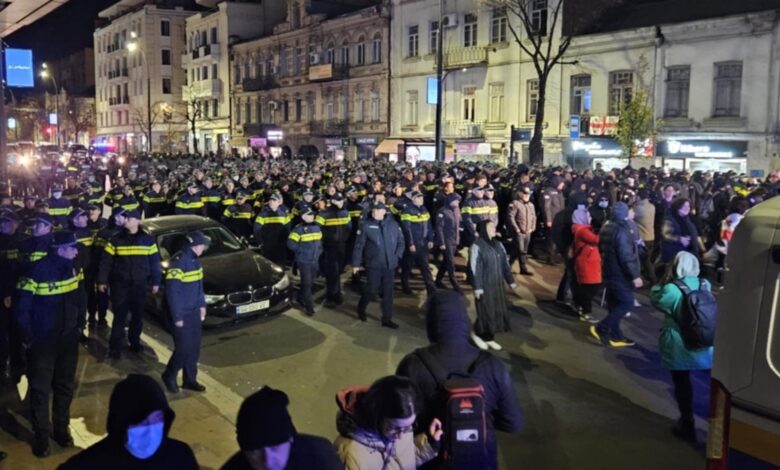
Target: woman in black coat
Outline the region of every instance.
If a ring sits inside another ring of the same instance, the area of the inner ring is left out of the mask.
[[[678,198],[673,201],[664,218],[661,233],[662,237],[661,244],[661,262],[665,264],[672,262],[677,254],[682,251],[687,251],[699,258],[701,253],[699,237],[699,233],[690,216],[691,210],[691,204],[689,200],[685,198]]]

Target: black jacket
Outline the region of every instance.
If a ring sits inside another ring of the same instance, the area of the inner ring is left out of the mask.
[[[432,345],[423,348],[431,353],[445,370],[453,372],[467,370],[481,352],[469,342],[471,323],[468,317],[464,298],[458,293],[443,290],[436,292],[426,306],[426,326],[428,338]],[[493,356],[477,366],[471,376],[482,384],[485,390],[485,409],[488,413],[488,442],[492,459],[497,459],[497,439],[495,431],[519,432],[522,427],[523,417],[516,393],[509,373],[502,361],[497,357]],[[436,407],[433,402],[437,387],[434,378],[414,352],[405,356],[398,366],[396,374],[410,378],[421,393],[423,406],[416,421],[426,426],[433,417],[432,409]]]
[[[332,444],[327,440],[321,437],[301,434],[295,436],[290,452],[290,455],[285,470],[343,470],[344,466],[341,462]],[[242,452],[239,451],[230,458],[221,468],[221,470],[252,470]]]
[[[632,287],[632,280],[640,277],[640,266],[637,247],[628,222],[624,220],[612,220],[602,227],[599,237],[599,249],[602,260],[602,277],[605,287]]]
[[[391,215],[387,215],[381,222],[370,218],[363,223],[358,231],[354,249],[352,266],[361,266],[365,260],[365,268],[370,269],[395,270],[404,252],[404,238],[400,227]]]
[[[198,470],[199,466],[190,447],[183,442],[167,437],[176,414],[169,407],[162,388],[150,376],[132,374],[117,384],[111,395],[106,428],[108,433],[107,437],[90,447],[77,454],[60,466],[59,470],[180,470]],[[165,436],[158,450],[147,460],[138,460],[125,449],[127,427],[141,422],[154,410],[162,410],[165,417]]]
[[[131,234],[127,229],[123,229],[109,240],[101,257],[98,278],[98,284],[126,284],[160,286],[162,279],[159,253],[154,237],[140,229],[136,234]]]

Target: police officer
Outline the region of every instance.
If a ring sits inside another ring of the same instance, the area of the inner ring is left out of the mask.
[[[401,225],[406,245],[406,250],[403,258],[401,278],[402,289],[405,294],[413,294],[409,282],[412,267],[416,266],[421,272],[428,294],[432,293],[435,289],[434,282],[428,263],[429,251],[433,247],[434,235],[429,213],[424,205],[424,195],[416,190],[410,194],[412,203],[404,206],[401,216]]]
[[[83,273],[77,270],[75,259],[78,254],[78,242],[72,231],[60,231],[53,236],[50,253],[19,280],[15,316],[23,342],[27,347],[29,394],[32,427],[34,432],[33,453],[40,458],[49,455],[49,393],[53,391],[52,411],[53,439],[62,447],[72,447],[73,441],[69,431],[70,407],[73,396],[75,375],[78,359],[78,345],[81,314],[86,307],[83,285]]]
[[[307,316],[314,316],[314,308],[312,296],[312,288],[313,282],[317,275],[320,255],[322,254],[322,233],[320,225],[315,223],[315,212],[311,207],[307,207],[301,214],[302,222],[293,228],[288,238],[287,244],[289,249],[293,252],[300,274],[300,286],[298,296],[298,301],[303,307]]]
[[[189,234],[185,245],[182,250],[171,258],[170,265],[165,277],[165,292],[173,325],[174,351],[162,376],[163,382],[170,393],[178,393],[179,389],[176,379],[179,371],[183,369],[183,381],[182,388],[199,392],[205,391],[205,387],[197,382],[197,366],[200,350],[202,323],[205,319],[207,310],[203,285],[203,271],[199,258],[210,244],[211,240],[200,232],[196,231]]]
[[[204,204],[199,194],[199,187],[197,182],[191,179],[186,186],[186,192],[180,195],[177,199],[175,205],[175,214],[180,215],[204,215]]]
[[[471,195],[466,199],[461,212],[463,220],[465,240],[462,240],[464,246],[469,246],[475,241],[478,236],[476,229],[477,224],[484,220],[488,220],[490,215],[490,208],[488,202],[484,199],[485,193],[485,188],[475,184],[471,189]]]
[[[285,241],[288,237],[289,231],[290,218],[287,207],[282,204],[282,196],[277,191],[271,194],[267,204],[261,209],[256,218],[253,229],[256,243],[261,244],[261,254],[265,257],[273,262],[282,266],[286,264],[286,251]]]
[[[136,210],[124,212],[124,227],[108,241],[101,259],[98,276],[98,288],[102,293],[109,289],[114,316],[110,340],[108,356],[113,359],[120,359],[125,340],[125,326],[131,315],[128,336],[131,352],[141,352],[140,338],[147,286],[151,286],[152,293],[157,293],[161,280],[160,258],[154,237],[143,231],[140,226],[140,213]]]
[[[438,270],[435,282],[436,287],[440,288],[444,288],[443,279],[446,272],[454,290],[460,292],[462,292],[456,280],[455,275],[454,256],[460,241],[460,228],[461,224],[460,201],[460,196],[454,190],[453,183],[448,183],[445,187],[445,195],[441,200],[441,205],[437,212],[435,228],[436,235],[435,242],[442,254],[442,260]]]
[[[553,260],[552,256],[553,252],[552,227],[555,216],[565,208],[565,200],[562,192],[566,182],[559,175],[554,175],[550,180],[549,186],[542,191],[542,197],[544,221],[547,232],[547,243],[546,247],[548,264],[552,264]]]
[[[153,180],[150,184],[149,190],[144,193],[142,197],[143,209],[144,217],[151,218],[163,215],[166,209],[167,203],[167,199],[165,194],[162,190],[162,184],[157,180]]]
[[[252,219],[253,215],[252,205],[248,201],[249,194],[247,190],[241,189],[236,191],[236,204],[230,206],[224,211],[222,220],[223,224],[237,236],[249,241],[252,237],[253,233]]]
[[[59,227],[66,227],[67,225],[68,217],[72,209],[72,207],[68,199],[64,198],[62,185],[58,183],[52,186],[52,196],[48,201],[49,210],[48,211],[52,217],[55,225]]]
[[[44,258],[48,252],[51,241],[54,222],[53,218],[47,213],[39,213],[27,221],[30,222],[31,236],[22,241],[19,251],[19,259],[22,271],[25,271],[30,268],[32,264]]]
[[[88,204],[94,204],[102,209],[102,207],[105,197],[105,191],[103,185],[103,181],[98,181],[94,174],[88,174],[87,179],[88,188],[85,197],[85,202]]]
[[[9,378],[17,379],[22,373],[24,366],[24,361],[21,344],[17,330],[11,316],[12,301],[20,271],[19,258],[19,250],[22,238],[19,230],[20,224],[20,218],[14,212],[3,210],[0,214],[0,270],[1,274],[0,279],[0,383]]]
[[[94,242],[94,236],[88,226],[88,216],[86,211],[79,207],[74,209],[70,216],[70,229],[76,237],[78,242],[77,248],[79,253],[75,261],[76,269],[84,273],[83,284],[86,292],[88,282],[86,278],[86,273],[91,265],[91,255]],[[85,302],[84,309],[81,313],[80,324],[86,325],[87,303]],[[92,271],[93,277],[89,280],[94,287],[94,271]],[[88,338],[82,333],[81,340],[84,341]]]
[[[349,213],[345,207],[344,197],[339,193],[337,193],[330,198],[331,205],[317,216],[316,221],[322,226],[324,251],[322,259],[323,272],[326,279],[326,293],[325,306],[331,308],[341,304],[343,300],[341,284],[341,277],[344,267],[347,243],[351,234],[352,224]]]
[[[121,196],[115,199],[114,203],[114,207],[120,207],[127,211],[132,211],[139,210],[140,206],[139,202],[135,195],[132,187],[128,183],[122,187],[121,191]]]
[[[537,221],[535,208],[531,200],[531,191],[529,187],[522,186],[517,189],[517,198],[509,206],[507,212],[506,223],[515,241],[515,248],[510,258],[510,267],[513,263],[515,258],[519,259],[521,274],[530,276],[534,275],[528,270],[527,261],[528,249],[532,234],[535,230]]]
[[[201,201],[203,201],[206,213],[206,216],[214,220],[219,220],[222,214],[221,195],[221,190],[214,187],[212,178],[208,176],[203,178],[200,190],[201,196]]]
[[[358,232],[353,254],[353,273],[357,273],[365,260],[367,280],[358,305],[358,316],[361,321],[367,321],[366,308],[371,299],[382,289],[382,326],[393,329],[397,329],[398,325],[392,321],[393,309],[393,299],[394,273],[404,252],[404,239],[400,227],[393,217],[386,217],[387,211],[385,204],[380,202],[373,205],[370,218],[363,223]]]

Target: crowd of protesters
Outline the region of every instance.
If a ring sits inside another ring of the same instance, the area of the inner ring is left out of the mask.
[[[432,357],[447,374],[466,370],[483,385],[488,422],[486,469],[497,466],[495,431],[517,432],[522,422],[516,393],[503,362],[486,351],[501,351],[496,335],[510,330],[509,301],[504,283],[514,291],[524,276],[533,276],[528,257],[561,266],[562,274],[555,300],[586,324],[593,339],[608,347],[629,347],[636,344],[622,333],[620,321],[639,305],[635,292],[652,285],[651,302],[667,316],[659,340],[663,368],[670,369],[681,416],[674,432],[683,439],[695,440],[689,370],[710,368],[712,348],[691,351],[682,343],[678,325],[683,293],[673,287],[675,279],[694,289],[709,289],[720,280],[731,234],[749,208],[780,193],[780,171],[762,180],[734,173],[676,172],[654,168],[575,171],[567,167],[500,166],[492,163],[421,163],[416,166],[385,161],[278,160],[261,157],[139,156],[121,171],[101,173],[88,165],[64,165],[61,177],[38,182],[36,190],[12,184],[14,194],[24,197],[20,207],[8,192],[0,195],[0,251],[4,320],[0,328],[0,371],[6,380],[17,381],[25,373],[31,385],[35,455],[49,455],[49,394],[54,394],[53,439],[64,448],[74,445],[67,426],[78,352],[75,346],[86,325],[102,323],[110,301],[114,315],[111,355],[118,356],[129,314],[131,348],[141,348],[137,315],[146,288],[157,289],[163,281],[153,240],[137,227],[140,218],[174,214],[202,215],[222,222],[237,235],[258,246],[268,259],[297,273],[299,307],[306,315],[316,315],[311,288],[321,273],[326,281],[326,307],[343,303],[342,276],[351,264],[351,283],[361,290],[356,316],[366,322],[369,303],[381,297],[381,327],[399,329],[393,318],[395,279],[399,274],[403,295],[414,294],[409,280],[417,269],[427,292],[426,325],[431,345],[404,358],[395,375],[379,379],[369,387],[348,387],[337,394],[339,437],[333,446],[320,438],[298,434],[288,415],[286,394],[266,387],[247,399],[238,414],[237,429],[240,451],[223,468],[288,468],[411,469],[441,461],[447,425],[436,405],[441,385],[423,357]],[[187,445],[166,437],[174,418],[159,384],[146,376],[130,376],[114,388],[107,423],[108,437],[70,460],[62,468],[135,468],[143,460],[149,468],[196,468],[195,458]],[[179,255],[186,270],[174,282],[198,282],[197,257],[210,243],[194,232],[189,252]],[[175,374],[184,366],[186,388],[202,392],[192,370],[198,354],[191,354],[170,366],[162,380],[169,391],[176,391]],[[142,263],[112,264],[104,260],[122,250],[146,256]],[[475,298],[476,322],[468,320],[466,290]],[[606,304],[607,315],[597,321],[592,305]],[[192,318],[203,320],[205,307],[195,301]],[[126,396],[134,396],[135,406],[122,408]],[[55,312],[44,320],[37,311]],[[121,271],[121,282],[111,273]]]

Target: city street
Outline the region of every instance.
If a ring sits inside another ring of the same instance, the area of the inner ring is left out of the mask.
[[[624,322],[626,335],[638,341],[636,348],[609,351],[589,339],[586,324],[566,315],[552,300],[561,269],[531,262],[536,277],[518,277],[522,300],[513,296],[513,331],[496,337],[505,349],[498,354],[509,366],[525,417],[525,429],[515,436],[501,435],[499,449],[502,468],[573,469],[684,469],[703,468],[703,450],[678,441],[670,432],[677,414],[668,373],[660,369],[656,344],[661,315],[650,307],[637,308]],[[369,306],[369,323],[361,323],[354,314],[358,296],[347,290],[346,303],[333,311],[320,306],[312,319],[293,308],[281,315],[204,334],[199,381],[209,389],[203,395],[185,391],[170,400],[177,415],[171,434],[191,444],[203,469],[217,469],[237,449],[233,424],[241,399],[264,384],[285,390],[291,398],[290,412],[299,431],[335,438],[336,392],[344,386],[366,384],[393,371],[403,355],[427,343],[421,308],[425,291],[417,281],[418,296],[404,296],[396,289],[396,320],[402,327],[394,332],[378,326],[379,304]],[[90,344],[82,351],[77,377],[77,397],[73,405],[71,425],[78,447],[86,447],[105,434],[105,415],[112,386],[128,372],[144,372],[158,378],[170,354],[171,339],[157,324],[147,320],[143,339],[150,350],[139,356],[126,356],[114,363],[103,360],[108,330],[92,332]],[[31,437],[25,406],[18,401],[19,390],[7,389],[3,395],[3,409],[8,409],[1,420],[0,447],[10,454],[0,469],[51,469],[76,451],[52,447],[52,457],[40,460],[33,457],[25,440]],[[696,407],[699,441],[704,442],[708,375],[695,375]],[[647,304],[646,296],[639,296],[640,303]]]

